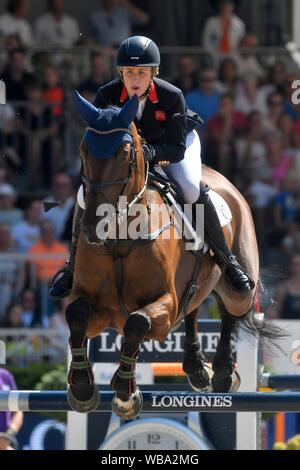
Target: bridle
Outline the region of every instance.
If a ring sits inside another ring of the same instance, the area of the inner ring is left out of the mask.
[[[126,189],[128,184],[132,177],[134,170],[137,165],[137,151],[133,138],[133,143],[130,143],[130,156],[128,172],[126,178],[122,179],[101,182],[97,181],[90,181],[83,173],[82,180],[84,186],[89,185],[92,191],[99,194],[102,194],[107,203],[108,202],[103,190],[108,187],[115,185],[122,185],[121,191],[119,194],[118,199],[125,194]],[[106,131],[101,131],[97,129],[91,127],[87,127],[85,131],[91,131],[96,133],[100,135],[107,135],[118,132],[125,132],[134,137],[131,124],[131,128],[118,128]],[[134,196],[133,200],[129,203],[127,209],[128,209],[134,204],[138,202],[142,197],[146,189],[148,181],[149,168],[149,164],[150,163],[146,162],[145,171],[145,182],[142,189],[138,194]],[[86,189],[84,189],[85,193]]]

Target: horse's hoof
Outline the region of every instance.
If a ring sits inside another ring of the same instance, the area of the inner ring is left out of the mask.
[[[112,401],[112,411],[119,417],[124,420],[131,420],[136,418],[140,412],[142,408],[143,404],[143,397],[141,392],[137,389],[135,393],[133,393],[128,401],[122,401],[119,397],[115,396]]]
[[[211,392],[212,390],[212,383],[213,371],[209,366],[205,364],[204,369],[200,370],[198,374],[191,374],[187,376],[188,380],[189,383],[194,391],[199,392]]]
[[[217,374],[215,373],[212,379],[212,383],[213,391],[216,392],[222,393],[233,392],[238,391],[239,387],[240,387],[241,381],[239,374],[235,371],[233,371],[233,373],[229,375],[225,374]]]
[[[73,410],[82,413],[90,412],[96,410],[100,402],[100,394],[98,388],[96,384],[88,385],[85,384],[84,387],[91,387],[92,392],[92,396],[89,399],[85,400],[81,400],[75,397],[74,393],[72,391],[72,386],[69,386],[67,394],[67,398],[70,405]]]

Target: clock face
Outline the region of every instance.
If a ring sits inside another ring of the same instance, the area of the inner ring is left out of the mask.
[[[108,437],[99,449],[104,450],[209,450],[210,448],[204,440],[186,426],[176,421],[170,419],[156,418],[149,418],[132,422],[122,426]]]

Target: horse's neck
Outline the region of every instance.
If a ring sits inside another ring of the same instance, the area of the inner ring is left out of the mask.
[[[134,147],[136,155],[136,164],[134,165],[133,172],[131,177],[132,183],[127,195],[130,202],[136,197],[136,196],[142,192],[145,186],[146,182],[146,169],[142,147],[140,142],[140,138],[134,123],[132,123],[133,139],[134,143]],[[145,190],[143,194],[145,194]]]

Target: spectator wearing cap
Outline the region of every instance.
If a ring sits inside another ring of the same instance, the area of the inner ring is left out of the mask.
[[[36,22],[35,34],[36,46],[55,46],[63,48],[70,48],[76,44],[80,37],[79,28],[77,21],[69,15],[64,12],[64,0],[48,0],[48,12],[38,18]]]
[[[29,13],[29,0],[9,0],[7,3],[6,13],[0,16],[0,32],[5,36],[9,36],[13,34],[18,34],[22,43],[23,47],[29,48],[33,46],[33,38],[32,29],[30,25],[26,19]]]
[[[2,183],[0,186],[0,224],[5,224],[11,227],[19,222],[23,219],[23,211],[20,209],[15,207],[16,195],[15,190],[11,184],[7,183]]]
[[[245,25],[242,19],[234,14],[235,5],[233,0],[221,0],[219,14],[208,18],[204,26],[203,39],[203,46],[210,52],[218,55],[225,55],[234,52],[237,48],[242,38],[245,34]]]

